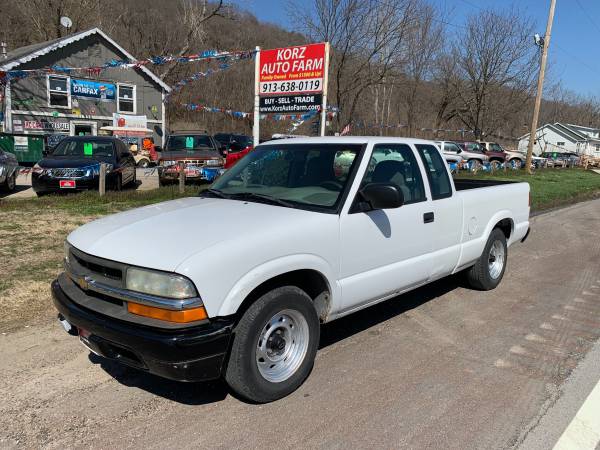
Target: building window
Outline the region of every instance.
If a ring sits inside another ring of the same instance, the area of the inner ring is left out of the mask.
[[[565,146],[565,142],[557,142],[556,145],[559,146]]]
[[[118,112],[125,113],[136,113],[136,86],[132,85],[118,84]]]
[[[48,76],[48,106],[62,108],[71,108],[71,99],[69,86],[71,81],[68,77],[56,76]]]

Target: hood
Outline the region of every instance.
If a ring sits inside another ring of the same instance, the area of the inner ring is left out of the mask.
[[[82,226],[71,233],[67,239],[69,243],[79,250],[98,257],[133,265],[167,271],[175,271],[176,267],[187,258],[228,239],[237,238],[252,239],[253,230],[263,234],[266,226],[274,230],[288,230],[293,223],[295,227],[314,218],[314,212],[258,203],[223,199],[192,197],[151,205],[105,217]]]
[[[38,165],[43,168],[75,168],[86,167],[91,165],[95,165],[101,162],[115,163],[109,158],[95,158],[91,157],[87,158],[73,157],[66,156],[62,157],[58,156],[56,157],[50,157],[44,158],[38,162]]]
[[[163,151],[161,155],[161,159],[166,160],[189,159],[206,159],[221,158],[220,154],[214,150],[198,150],[190,151],[183,150],[179,151]]]

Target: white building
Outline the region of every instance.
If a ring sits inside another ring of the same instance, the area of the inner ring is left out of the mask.
[[[596,157],[600,157],[600,129],[568,124],[557,123],[551,124],[546,124],[538,128],[536,134],[536,139],[534,143],[534,154],[538,155],[545,152],[555,153],[561,153],[570,152],[580,154],[584,154]],[[529,144],[529,133],[519,138],[518,150],[522,152],[526,152]]]

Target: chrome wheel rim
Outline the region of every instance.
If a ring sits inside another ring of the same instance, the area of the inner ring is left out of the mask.
[[[488,258],[488,266],[489,274],[492,279],[497,279],[502,272],[504,266],[505,260],[505,250],[503,245],[500,240],[496,240],[491,247]]]
[[[304,360],[308,349],[309,341],[309,330],[307,321],[302,314],[294,310],[286,309],[275,314],[264,325],[259,336],[256,347],[256,364],[261,375],[265,380],[275,383],[284,381],[292,376],[298,369]]]

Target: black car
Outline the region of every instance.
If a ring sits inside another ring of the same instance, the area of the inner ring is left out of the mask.
[[[99,182],[100,163],[107,163],[106,189],[120,190],[124,186],[136,182],[135,161],[125,143],[115,137],[83,136],[65,138],[48,154],[33,167],[32,174],[32,187],[38,196],[48,193],[66,191],[98,190]]]
[[[18,174],[18,162],[14,154],[8,151],[3,146],[3,144],[0,140],[0,190],[4,190],[8,192],[14,191],[16,186],[16,181]]]

